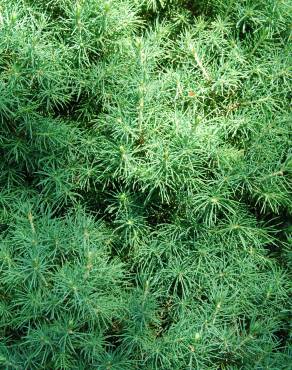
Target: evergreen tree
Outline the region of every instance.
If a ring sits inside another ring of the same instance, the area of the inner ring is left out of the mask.
[[[48,0],[0,0],[0,367],[4,369],[101,369],[110,370],[151,369],[155,370],[216,369],[287,369],[291,360],[289,334],[290,304],[292,182],[291,131],[291,32],[292,8],[289,0]]]

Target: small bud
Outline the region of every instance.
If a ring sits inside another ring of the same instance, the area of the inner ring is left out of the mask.
[[[166,149],[164,152],[164,160],[167,160],[169,157],[169,151]]]
[[[137,37],[135,41],[135,44],[137,48],[140,48],[142,44],[141,38]]]
[[[216,197],[212,197],[211,199],[211,203],[216,204],[220,203],[219,202],[219,199]]]
[[[12,12],[11,15],[11,20],[13,23],[17,20],[17,16],[16,12]]]
[[[195,335],[195,340],[198,341],[201,337],[200,333],[197,332]]]
[[[110,2],[106,2],[104,6],[104,12],[107,13],[110,11],[111,6]]]
[[[123,201],[123,203],[127,201],[127,195],[125,193],[121,193],[123,194],[120,194],[119,198],[122,203]]]
[[[267,298],[270,298],[271,294],[271,293],[270,289],[267,293]]]
[[[79,19],[81,14],[81,5],[78,3],[76,6],[76,18]]]

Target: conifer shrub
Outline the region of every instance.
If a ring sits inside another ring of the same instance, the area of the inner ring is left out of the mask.
[[[155,369],[167,370],[204,369],[288,369],[291,361],[289,336],[291,252],[291,171],[291,38],[290,29],[292,10],[289,0],[111,0],[0,0],[0,354],[0,369],[102,369],[106,370]]]

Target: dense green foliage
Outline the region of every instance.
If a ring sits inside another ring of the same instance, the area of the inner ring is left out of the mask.
[[[291,175],[292,171],[290,102],[291,96],[291,50],[289,28],[292,18],[291,2],[284,0],[0,0],[0,323],[0,369],[97,369],[120,370],[143,369],[181,370],[194,369],[289,369],[289,271],[291,260]]]

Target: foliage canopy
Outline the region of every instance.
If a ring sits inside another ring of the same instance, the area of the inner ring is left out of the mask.
[[[198,369],[287,369],[291,360],[289,349],[289,276],[291,264],[291,115],[290,110],[291,88],[291,2],[287,0],[48,0],[0,0],[0,368],[7,369],[104,369],[110,370],[151,369],[173,370]]]

